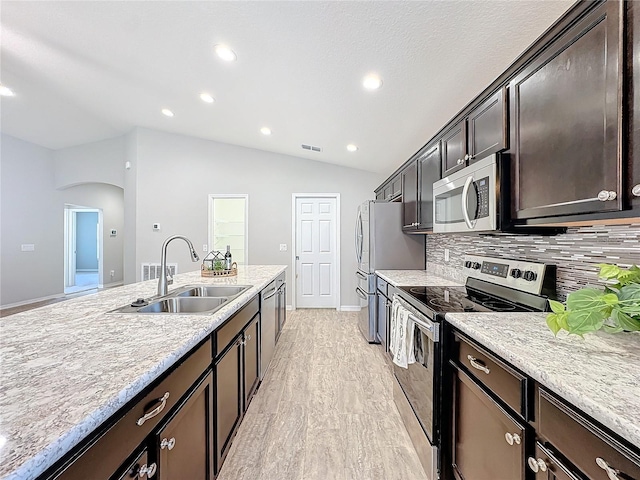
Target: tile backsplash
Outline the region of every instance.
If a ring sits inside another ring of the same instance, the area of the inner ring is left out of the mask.
[[[427,236],[426,243],[427,268],[430,272],[463,282],[467,279],[462,270],[464,254],[487,255],[508,258],[515,258],[552,263],[557,266],[557,277],[558,295],[562,300],[571,292],[586,286],[602,286],[597,277],[599,263],[612,263],[627,267],[633,264],[640,265],[640,223],[626,225],[578,227],[568,229],[566,234],[551,236],[507,235],[488,236],[482,235],[450,234],[431,234]],[[450,249],[450,262],[444,262],[444,249]]]

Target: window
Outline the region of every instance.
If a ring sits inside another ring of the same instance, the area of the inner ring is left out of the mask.
[[[240,265],[247,264],[248,260],[248,195],[244,194],[209,194],[209,249],[219,251],[226,252],[226,247],[230,246],[233,261]]]

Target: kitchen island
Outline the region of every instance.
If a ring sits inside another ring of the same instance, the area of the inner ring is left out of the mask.
[[[0,479],[25,479],[37,477],[138,395],[256,296],[273,280],[285,270],[286,266],[241,266],[237,276],[218,279],[201,277],[199,271],[176,275],[170,290],[191,284],[252,285],[248,289],[212,314],[140,314],[106,313],[140,298],[147,298],[157,295],[157,281],[153,280],[120,287],[3,318],[0,345],[2,368],[0,375]]]

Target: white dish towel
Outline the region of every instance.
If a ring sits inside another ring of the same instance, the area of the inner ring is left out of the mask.
[[[397,296],[393,295],[390,324],[390,350],[393,356],[393,363],[403,368],[408,368],[408,364],[415,363],[414,346],[415,323],[410,318],[410,313],[401,303]]]

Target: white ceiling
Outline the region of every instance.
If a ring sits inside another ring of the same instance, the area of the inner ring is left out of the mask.
[[[53,149],[57,149],[118,136],[140,126],[389,174],[416,151],[457,112],[490,83],[574,2],[570,0],[550,1],[530,0],[329,2],[325,1],[235,1],[185,2],[181,1],[35,2],[2,0],[0,5],[1,33],[1,83],[15,90],[16,97],[0,99],[2,132]],[[238,61],[225,64],[212,53],[213,44],[226,43],[238,54]],[[373,93],[362,89],[362,77],[376,71],[383,79],[383,88]],[[198,97],[205,90],[217,98],[215,104],[205,104]],[[321,154],[300,149],[302,142],[323,147]],[[274,133],[268,138],[258,132],[262,126],[269,126]],[[345,147],[349,142],[359,145],[358,153],[348,153]],[[176,115],[171,119],[161,115],[161,108],[170,108]]]

